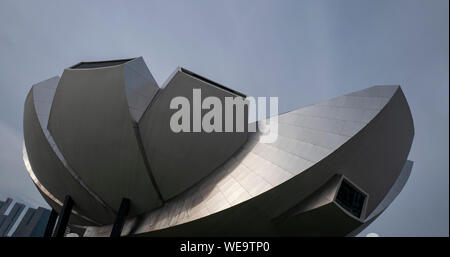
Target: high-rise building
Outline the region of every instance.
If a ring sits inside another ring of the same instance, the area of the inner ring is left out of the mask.
[[[0,201],[0,227],[1,227],[3,223],[7,216],[5,215],[4,215],[6,211],[12,202],[12,200],[11,198],[8,198],[4,201]]]
[[[20,203],[15,203],[9,213],[6,216],[5,212],[8,207],[7,205],[11,205],[9,204],[13,201],[9,197],[5,204],[6,207],[5,211],[2,210],[3,214],[0,214],[0,237],[4,237],[7,236],[13,226],[16,222],[25,207],[26,206]]]
[[[50,214],[50,210],[40,207],[36,208],[38,209],[29,208],[20,222],[14,233],[11,235],[14,237],[42,237],[44,234]]]
[[[29,207],[28,208],[22,203],[15,202],[13,206],[11,207],[13,200],[12,198],[8,198],[4,201],[0,201],[0,237],[5,237],[9,236],[18,237],[43,237],[49,218],[50,214],[50,210],[40,207],[36,209]],[[24,215],[22,215],[26,208],[27,209]],[[6,211],[9,209],[9,212]]]

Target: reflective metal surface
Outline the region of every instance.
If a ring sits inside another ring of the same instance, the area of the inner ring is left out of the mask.
[[[73,178],[94,198],[104,207],[109,209],[112,211],[114,210],[104,202],[94,191],[89,188],[86,184],[78,175],[68,164],[55,142],[47,127],[48,122],[50,114],[51,107],[56,90],[59,81],[59,77],[54,77],[34,85],[32,89],[33,91],[33,97],[35,108],[42,130],[48,141],[51,147],[61,162]]]
[[[59,206],[62,207],[63,204],[42,185],[37,178],[34,173],[31,166],[29,161],[28,156],[26,149],[25,144],[23,144],[23,160],[27,171],[30,177],[36,186],[38,187],[39,191],[46,195],[52,201]],[[87,217],[80,214],[75,210],[72,210],[72,213],[78,216],[87,221],[97,225],[102,225],[95,221],[90,219]]]
[[[192,100],[193,89],[201,88],[202,99],[208,96],[224,97],[244,95],[182,68],[177,68],[160,90],[142,58],[105,62],[92,62],[66,69],[61,78],[55,77],[34,85],[27,96],[24,111],[24,162],[34,183],[51,207],[60,211],[64,196],[69,195],[75,203],[70,222],[75,224],[88,225],[85,236],[106,236],[110,234],[113,221],[122,199],[130,198],[130,211],[121,235],[139,234],[152,236],[215,235],[353,235],[369,224],[384,211],[398,194],[409,176],[412,165],[406,161],[414,135],[413,119],[407,102],[400,86],[376,86],[288,112],[265,120],[278,121],[278,139],[272,143],[262,142],[260,132],[228,133],[174,133],[169,127],[171,114],[175,111],[169,108],[170,100],[179,95]],[[344,178],[357,191],[364,195],[363,204],[337,203],[335,199],[336,193]],[[348,210],[355,210],[358,218]]]
[[[86,187],[83,186],[74,174],[70,172],[70,168],[65,161],[64,157],[55,145],[51,144],[52,140],[51,136],[46,126],[49,113],[51,108],[49,103],[53,97],[54,89],[58,83],[58,78],[56,77],[37,84],[32,87],[27,97],[24,108],[24,139],[28,154],[27,158],[34,171],[34,175],[41,185],[45,185],[45,190],[41,187],[37,187],[46,197],[49,191],[52,196],[49,204],[54,206],[54,199],[58,199],[59,202],[68,194],[72,195],[79,202],[76,207],[76,212],[83,212],[87,210],[96,214],[94,218],[88,219],[96,222],[88,222],[88,224],[108,224],[115,214],[112,211],[101,204]],[[34,94],[36,88],[36,97]]]
[[[177,110],[170,109],[170,102],[176,97],[185,97],[193,104],[193,89],[201,89],[201,101],[210,96],[214,96],[224,102],[225,97],[237,97],[235,93],[216,86],[192,76],[181,69],[178,69],[157,96],[143,116],[139,123],[139,128],[143,145],[147,159],[150,164],[153,176],[164,200],[171,199],[195,184],[229,159],[231,155],[239,149],[247,140],[247,132],[233,133],[208,133],[203,131],[192,133],[174,133],[170,126],[170,119]],[[202,116],[208,111],[202,108],[201,112]],[[225,119],[224,111],[222,107],[222,119]],[[192,115],[191,114],[191,124],[193,128]],[[194,112],[192,105],[190,110]]]
[[[139,217],[127,220],[122,235],[143,233],[167,228],[197,220],[230,208],[258,196],[298,175],[334,152],[364,128],[385,106],[399,89],[399,86],[382,86],[371,88],[283,114],[278,117],[279,123],[279,135],[277,141],[271,144],[259,143],[258,134],[251,135],[244,147],[227,162],[193,188],[169,201],[163,207]],[[103,231],[110,231],[110,225],[99,228],[95,227],[88,228],[85,235],[98,236],[103,235]]]
[[[150,72],[147,67],[142,57],[140,57],[127,62],[124,65],[124,78],[125,90],[127,98],[130,114],[134,122],[138,122],[147,108],[147,107],[155,95],[159,88],[155,80]]]
[[[59,149],[72,168],[90,189],[91,187],[101,199],[116,212],[119,207],[122,198],[129,198],[133,203],[130,210],[130,215],[136,215],[157,208],[162,204],[145,164],[144,158],[139,146],[139,138],[137,134],[135,121],[129,109],[135,107],[142,112],[145,103],[140,103],[140,98],[132,98],[130,103],[128,100],[132,92],[145,96],[147,102],[151,100],[153,91],[155,85],[146,80],[143,70],[148,69],[140,59],[134,59],[120,65],[89,69],[65,69],[54,96],[48,127]],[[93,218],[97,215],[92,212],[88,216]]]

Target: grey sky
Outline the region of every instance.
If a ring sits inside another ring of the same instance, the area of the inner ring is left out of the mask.
[[[81,61],[113,59],[142,56],[160,86],[177,66],[182,66],[206,77],[252,96],[279,96],[279,111],[282,112],[378,84],[400,84],[410,104],[415,124],[415,137],[409,158],[414,161],[412,174],[403,191],[388,209],[360,235],[374,232],[384,236],[448,236],[449,230],[449,96],[449,0],[396,0],[262,1],[37,1],[1,0],[0,8],[0,200],[9,195],[32,205],[45,205],[26,173],[22,160],[22,116],[25,97],[32,84],[62,73],[63,69]]]

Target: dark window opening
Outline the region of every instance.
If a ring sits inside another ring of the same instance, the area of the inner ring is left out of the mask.
[[[364,203],[365,197],[362,193],[357,190],[352,186],[344,180],[343,180],[340,187],[336,198],[336,202],[345,209],[357,217],[360,218]]]
[[[244,98],[247,96],[235,90],[229,88],[218,83],[208,79],[195,73],[188,70],[184,68],[181,68],[181,71],[193,77],[205,82],[213,85],[220,88],[233,93]]]
[[[104,61],[94,62],[82,62],[71,67],[71,69],[83,69],[96,68],[112,66],[119,65],[127,62],[134,59],[125,59],[121,60]]]

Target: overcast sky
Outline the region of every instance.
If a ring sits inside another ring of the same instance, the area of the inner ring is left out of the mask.
[[[449,232],[449,44],[449,0],[423,0],[385,1],[379,0],[273,1],[45,1],[0,0],[0,201],[9,196],[34,206],[45,204],[26,173],[22,160],[22,124],[24,100],[32,84],[62,73],[63,69],[79,62],[143,56],[155,79],[161,85],[177,66],[181,66],[248,95],[279,97],[279,111],[283,112],[374,85],[400,84],[411,107],[415,128],[415,136],[409,159],[415,161],[411,177],[398,197],[380,217],[360,234],[376,233],[382,236],[448,236]]]

